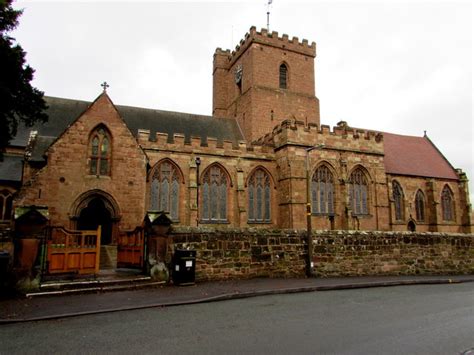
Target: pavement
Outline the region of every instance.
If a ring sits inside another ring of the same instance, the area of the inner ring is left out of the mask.
[[[261,278],[245,280],[237,280],[206,282],[198,283],[191,286],[182,286],[164,285],[152,288],[127,291],[55,296],[32,298],[21,298],[0,300],[0,324],[47,320],[86,315],[159,307],[166,307],[227,300],[275,294],[337,290],[408,285],[439,284],[474,282],[474,275],[458,275],[454,276],[382,276],[366,277],[279,279]]]

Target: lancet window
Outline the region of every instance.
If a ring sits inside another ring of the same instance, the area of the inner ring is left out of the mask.
[[[287,64],[281,64],[279,68],[279,85],[280,89],[287,89],[288,81],[288,69],[286,65]]]
[[[258,168],[251,176],[248,183],[248,221],[251,223],[267,223],[271,222],[271,211],[270,207],[271,201],[271,187],[269,174],[262,169]]]
[[[202,178],[202,187],[201,220],[205,222],[227,222],[227,198],[228,180],[226,172],[218,165],[213,165],[205,172]]]
[[[328,167],[321,165],[315,172],[312,177],[311,184],[311,203],[312,207],[311,209],[312,213],[319,214],[323,214],[332,215],[334,212],[334,179],[332,174]]]
[[[395,219],[398,220],[403,220],[404,218],[404,197],[402,188],[398,182],[394,181],[392,182],[393,196],[395,211]]]
[[[179,200],[180,174],[177,167],[169,161],[165,160],[157,165],[153,172],[151,180],[150,199],[150,206],[151,210],[159,211],[163,211],[169,214],[170,218],[173,220],[179,220]]]
[[[415,203],[416,217],[417,221],[424,221],[425,219],[425,198],[423,192],[420,190],[418,190],[415,197]]]
[[[100,126],[92,133],[90,143],[90,154],[89,173],[92,175],[110,175],[111,149],[111,142],[110,135],[105,127]]]
[[[452,192],[450,188],[446,185],[443,189],[441,197],[441,201],[442,209],[443,220],[448,221],[453,221],[454,219],[454,200]]]

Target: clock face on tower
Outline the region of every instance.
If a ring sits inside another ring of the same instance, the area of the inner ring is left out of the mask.
[[[236,84],[240,84],[242,80],[243,69],[242,64],[238,64],[235,70],[235,78],[234,76],[235,82]]]

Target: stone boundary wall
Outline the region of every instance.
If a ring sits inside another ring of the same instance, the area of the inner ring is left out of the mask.
[[[320,277],[388,275],[474,274],[474,235],[461,234],[357,231],[320,231],[313,234],[315,273]],[[285,230],[228,229],[224,230],[177,227],[172,232],[173,242],[176,248],[189,248],[197,251],[196,276],[197,281],[263,277],[304,277],[307,251],[306,236],[305,231]]]

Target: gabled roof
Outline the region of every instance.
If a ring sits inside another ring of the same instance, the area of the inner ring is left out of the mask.
[[[384,140],[385,156],[384,160],[386,173],[392,174],[416,176],[458,180],[458,177],[454,169],[442,154],[431,141],[428,137],[417,137],[401,135],[389,133],[383,133]]]
[[[117,110],[135,137],[138,133],[138,129],[145,129],[150,130],[150,137],[154,137],[156,132],[168,133],[170,140],[175,133],[185,135],[185,141],[189,142],[192,136],[203,137],[205,141],[209,137],[215,137],[218,141],[229,140],[237,144],[238,141],[243,139],[241,132],[235,119],[217,118],[216,117],[176,112],[116,105]],[[80,115],[88,108],[91,102],[51,97],[45,97],[45,101],[49,107],[46,112],[49,118],[47,123],[43,124],[38,124],[32,127],[19,126],[17,134],[10,145],[23,147],[27,145],[30,131],[34,130],[38,131],[38,136],[49,137],[57,137]]]

